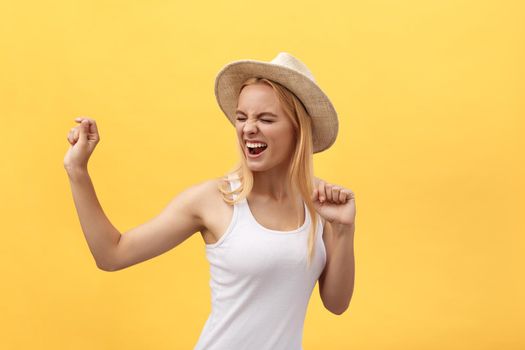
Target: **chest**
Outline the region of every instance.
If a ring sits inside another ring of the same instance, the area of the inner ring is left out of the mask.
[[[261,226],[270,230],[283,232],[295,230],[302,226],[305,222],[305,209],[297,204],[297,209],[290,205],[279,205],[263,203],[255,201],[250,202],[246,201],[247,214],[251,216]],[[217,198],[214,202],[214,206],[204,212],[204,221],[205,225],[201,230],[202,237],[206,244],[212,244],[218,241],[222,236],[228,227],[233,217],[233,206],[227,204],[221,198]]]
[[[259,225],[245,211],[241,209],[233,225],[227,233],[227,237],[217,249],[208,249],[207,253],[213,269],[221,270],[221,276],[226,277],[225,281],[232,279],[244,279],[270,285],[277,283],[281,285],[289,284],[301,286],[314,282],[319,276],[326,262],[326,253],[319,225],[315,243],[315,252],[310,269],[307,264],[308,254],[308,238],[310,234],[311,223],[309,219],[301,228],[284,233],[270,230]]]
[[[256,201],[246,200],[246,207],[249,212],[248,214],[254,218],[256,222],[262,226],[271,230],[285,232],[295,230],[301,227],[305,221],[305,210],[302,204],[297,204],[296,207],[289,204],[262,203]]]

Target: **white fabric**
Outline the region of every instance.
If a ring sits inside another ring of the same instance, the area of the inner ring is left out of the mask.
[[[305,221],[301,227],[292,231],[278,231],[269,229],[259,224],[252,214],[246,199],[234,205],[232,219],[226,231],[215,244],[205,244],[206,256],[210,264],[211,312],[204,326],[194,350],[302,350],[302,335],[305,316],[309,300],[316,283],[326,264],[326,252],[322,237],[323,227],[319,216],[318,219],[315,256],[309,271],[306,266],[307,253],[307,241],[311,219],[305,203]],[[239,185],[239,180],[234,180],[229,182],[232,189]]]

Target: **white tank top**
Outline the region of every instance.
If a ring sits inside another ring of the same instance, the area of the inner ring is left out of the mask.
[[[314,287],[326,264],[326,251],[322,237],[323,227],[319,216],[317,228],[315,255],[309,270],[307,268],[307,242],[311,219],[305,203],[305,220],[300,228],[290,231],[278,231],[267,228],[258,223],[252,214],[246,199],[234,204],[232,219],[226,231],[217,242],[205,245],[206,255],[210,265],[211,312],[205,324],[194,350],[302,350],[302,333],[307,306]],[[232,189],[240,185],[239,180],[229,180]]]

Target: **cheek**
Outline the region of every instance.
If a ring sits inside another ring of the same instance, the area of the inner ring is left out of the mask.
[[[242,133],[243,135],[242,128],[242,127],[237,125],[236,128],[236,133],[239,139],[242,139]]]
[[[278,141],[281,150],[286,153],[295,147],[295,143],[294,130],[291,128],[283,128],[274,134],[274,138]]]
[[[284,127],[282,131],[281,129],[280,136],[285,143],[288,144],[294,144],[295,141],[294,130],[291,126],[289,127],[285,128]]]

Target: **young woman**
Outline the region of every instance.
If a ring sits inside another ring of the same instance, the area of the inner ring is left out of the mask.
[[[71,145],[64,159],[82,229],[98,267],[106,271],[116,271],[155,257],[175,247],[198,231],[202,234],[211,273],[212,310],[194,349],[260,350],[265,349],[300,350],[305,314],[311,293],[317,281],[324,306],[335,314],[342,314],[348,307],[354,289],[354,266],[355,198],[352,191],[314,177],[312,154],[329,148],[335,140],[338,129],[337,115],[329,99],[317,85],[311,73],[303,63],[288,53],[281,52],[272,61],[240,60],[226,65],[218,74],[215,83],[215,92],[219,106],[236,129],[240,155],[239,165],[225,176],[197,184],[178,194],[158,216],[122,235],[111,223],[100,206],[87,170],[88,160],[100,138],[95,120],[83,117],[74,119],[79,125],[71,129],[67,138]]]

